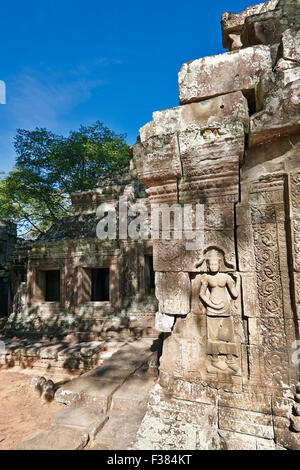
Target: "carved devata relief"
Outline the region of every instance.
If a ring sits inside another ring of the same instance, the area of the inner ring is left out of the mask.
[[[227,262],[223,250],[217,247],[208,247],[204,252],[203,258],[197,265],[200,269],[201,277],[199,291],[199,297],[205,309],[207,326],[207,347],[206,351],[210,361],[207,367],[207,372],[213,374],[221,372],[227,374],[236,374],[239,370],[238,358],[240,346],[235,335],[233,317],[233,302],[238,298],[240,291],[240,277],[238,273],[232,271],[234,267]]]

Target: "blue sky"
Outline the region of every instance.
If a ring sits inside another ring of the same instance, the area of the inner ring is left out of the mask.
[[[178,92],[177,73],[183,63],[201,57],[225,52],[222,46],[220,20],[223,11],[239,12],[252,4],[250,0],[216,0],[212,2],[189,0],[157,1],[146,2],[136,0],[105,2],[101,0],[13,0],[9,2],[1,2],[0,29],[1,46],[0,80],[5,81],[7,89],[7,103],[0,106],[0,171],[8,171],[13,167],[15,156],[12,142],[17,128],[32,129],[36,127],[45,127],[59,134],[65,134],[83,124],[88,125],[99,120],[118,133],[128,133],[127,142],[132,145],[135,141],[140,127],[151,120],[153,111],[178,106]]]

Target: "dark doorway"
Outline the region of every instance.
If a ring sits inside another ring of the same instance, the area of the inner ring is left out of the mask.
[[[8,278],[4,277],[2,278],[0,278],[0,316],[7,316],[8,314]]]
[[[153,256],[147,255],[145,255],[144,260],[144,273],[145,289],[145,293],[148,294],[154,294],[155,288],[155,273],[153,267]]]
[[[95,302],[100,301],[110,301],[109,293],[110,287],[110,283],[109,268],[97,268],[95,269],[91,269],[91,301]]]
[[[58,270],[52,270],[50,271],[46,271],[45,274],[45,301],[52,302],[59,302],[60,300],[60,271]]]

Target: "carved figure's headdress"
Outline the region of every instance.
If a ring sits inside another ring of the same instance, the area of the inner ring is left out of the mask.
[[[222,256],[220,252],[219,252],[215,249],[213,249],[208,252],[207,251],[207,256],[205,258],[206,261],[216,261],[216,260],[220,262],[222,260]]]
[[[206,261],[209,260],[218,260],[220,265],[220,272],[234,271],[234,266],[226,260],[226,257],[224,252],[221,248],[214,246],[210,246],[203,251],[203,256],[200,261],[196,264],[196,268],[200,267],[200,272],[207,272],[207,265]]]

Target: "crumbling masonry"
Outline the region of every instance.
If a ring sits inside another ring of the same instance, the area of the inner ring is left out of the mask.
[[[138,176],[147,187],[150,203],[204,204],[203,244],[195,251],[186,250],[185,240],[153,240],[154,269],[156,274],[156,294],[160,304],[156,324],[165,334],[159,382],[151,394],[148,411],[139,430],[137,449],[265,449],[300,448],[300,397],[298,360],[294,342],[299,338],[300,298],[300,68],[300,0],[271,1],[251,7],[239,14],[225,13],[222,18],[223,42],[228,51],[220,55],[194,60],[183,65],[179,73],[180,107],[154,113],[152,121],[140,129],[140,137],[134,147],[134,162]]]

